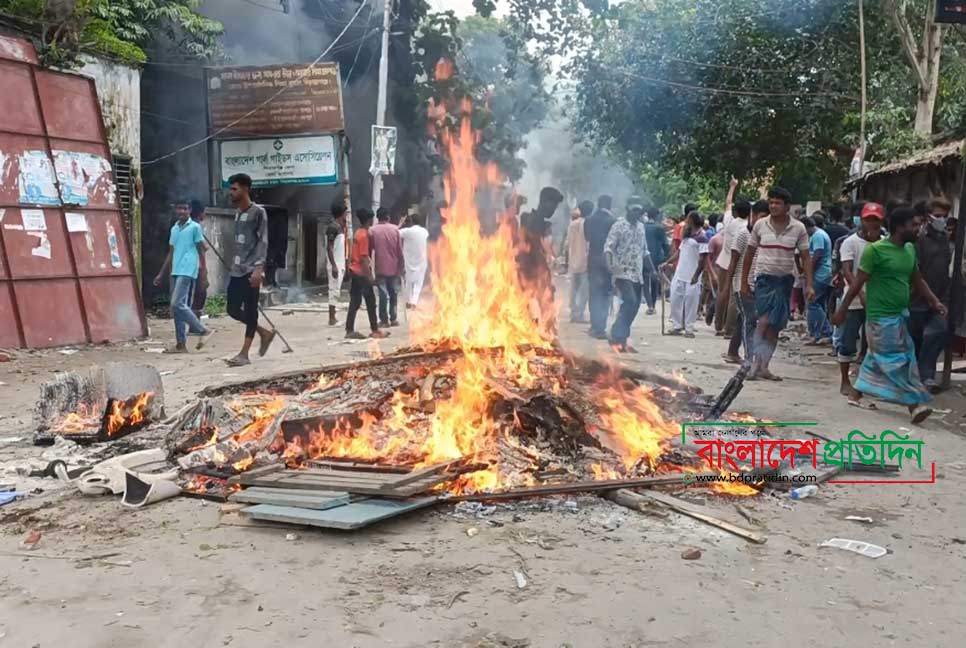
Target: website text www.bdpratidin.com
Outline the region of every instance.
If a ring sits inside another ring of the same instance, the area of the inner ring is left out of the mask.
[[[778,483],[793,483],[797,484],[818,483],[817,474],[764,474],[727,473],[718,475],[702,474],[686,474],[683,481],[688,484],[713,483],[740,483],[750,485],[760,484],[761,482]]]

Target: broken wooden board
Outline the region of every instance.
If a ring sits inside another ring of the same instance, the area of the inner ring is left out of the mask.
[[[350,503],[350,496],[347,492],[325,491],[314,491],[291,489],[282,489],[253,487],[233,494],[229,497],[229,501],[234,503],[261,504],[321,510],[342,506]]]
[[[363,472],[384,473],[407,474],[412,471],[412,465],[389,465],[373,463],[364,463],[359,461],[347,460],[341,460],[337,458],[311,460],[306,463],[307,467],[312,468],[346,471],[347,472]]]
[[[305,470],[288,470],[260,475],[247,474],[240,476],[239,483],[246,486],[319,491],[336,491],[362,495],[369,495],[403,499],[427,492],[437,485],[452,480],[454,475],[446,473],[421,476],[417,481],[409,481],[399,484],[399,479],[405,479],[409,475],[358,472],[335,470],[309,469]]]
[[[668,475],[632,479],[614,480],[585,481],[560,484],[550,484],[493,493],[479,493],[452,497],[449,501],[457,502],[462,501],[479,501],[483,502],[520,499],[543,496],[574,493],[607,491],[628,488],[647,488],[656,486],[681,485],[685,483],[685,474],[676,473]],[[701,475],[715,476],[715,473],[702,473]]]
[[[767,537],[724,520],[715,517],[709,514],[698,511],[679,500],[669,495],[650,492],[637,493],[645,499],[662,505],[675,512],[700,521],[738,536],[756,544],[763,544],[767,541]]]
[[[439,500],[433,496],[412,500],[395,500],[369,499],[326,510],[312,510],[263,504],[244,509],[242,513],[257,520],[344,530],[355,530],[413,511],[431,506]]]

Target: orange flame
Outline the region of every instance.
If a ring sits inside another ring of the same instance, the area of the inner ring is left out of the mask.
[[[111,411],[107,416],[105,428],[108,438],[112,437],[125,428],[132,428],[144,423],[146,419],[146,410],[154,396],[153,392],[145,392],[133,399],[128,399],[127,401],[115,400],[112,403]]]
[[[440,58],[435,67],[434,76],[436,81],[445,81],[451,79],[454,73],[455,69],[453,61],[447,58]]]

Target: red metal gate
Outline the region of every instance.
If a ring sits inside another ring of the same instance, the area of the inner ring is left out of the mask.
[[[131,252],[116,193],[107,140],[93,79],[39,68],[34,48],[24,40],[0,37],[0,166],[0,347],[46,347],[89,342],[120,341],[148,334]]]

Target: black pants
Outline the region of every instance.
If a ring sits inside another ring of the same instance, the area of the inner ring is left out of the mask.
[[[610,274],[599,269],[588,269],[589,302],[591,325],[591,332],[601,336],[606,335],[607,321],[610,310],[612,290],[611,278]]]
[[[371,331],[375,333],[378,329],[377,320],[377,305],[372,283],[368,278],[356,274],[349,271],[350,279],[350,298],[346,323],[347,334],[353,332],[357,313],[364,299],[365,300]]]
[[[246,325],[245,339],[253,339],[257,331],[258,317],[259,289],[250,286],[251,274],[240,277],[231,276],[227,289],[227,311],[230,317]]]
[[[650,272],[646,270],[643,275],[643,290],[644,298],[648,306],[649,310],[654,310],[657,302],[660,298],[662,289],[660,275],[655,272]]]

